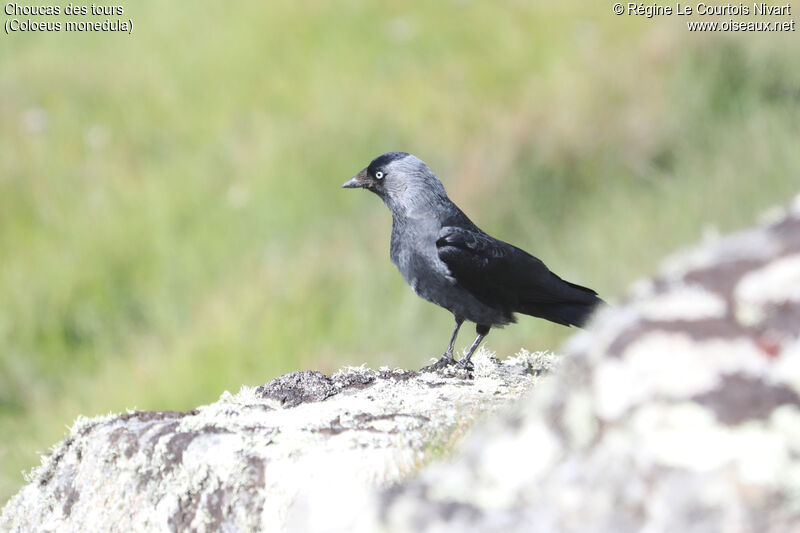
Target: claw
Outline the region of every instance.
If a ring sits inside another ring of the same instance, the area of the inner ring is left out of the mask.
[[[451,354],[445,353],[439,360],[432,364],[421,368],[419,372],[433,372],[442,369],[457,363],[456,362]]]
[[[472,362],[468,358],[464,358],[456,363],[455,366],[458,369],[462,369],[471,374],[474,370],[474,366]]]

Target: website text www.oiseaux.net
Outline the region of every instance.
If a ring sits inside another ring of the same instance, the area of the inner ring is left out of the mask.
[[[728,21],[688,21],[687,26],[689,31],[724,31],[722,32],[735,31],[768,32],[782,32],[795,31],[795,21],[737,21],[732,19]]]

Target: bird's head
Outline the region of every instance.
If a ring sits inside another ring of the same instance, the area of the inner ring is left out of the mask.
[[[425,207],[447,198],[444,188],[440,181],[424,162],[415,156],[404,152],[388,152],[376,158],[355,176],[343,184],[342,188],[364,188],[373,192],[379,196],[394,214],[401,214],[420,207]]]

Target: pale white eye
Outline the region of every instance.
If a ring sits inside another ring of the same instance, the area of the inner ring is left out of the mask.
[[[380,171],[377,171],[375,174],[376,179],[383,179],[384,175],[384,172]]]

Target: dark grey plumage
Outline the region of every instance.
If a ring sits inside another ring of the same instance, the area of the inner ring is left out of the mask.
[[[370,165],[344,184],[343,188],[366,188],[379,196],[392,213],[391,260],[418,295],[452,312],[457,323],[449,346],[440,361],[428,368],[437,368],[453,363],[453,346],[459,329],[464,320],[476,322],[478,336],[459,365],[468,366],[471,356],[491,327],[515,322],[514,313],[522,313],[570,326],[582,326],[594,310],[602,301],[593,290],[563,280],[553,273],[538,259],[517,247],[493,238],[478,228],[447,196],[443,185],[425,163],[413,155],[402,152],[389,152],[373,160]]]

